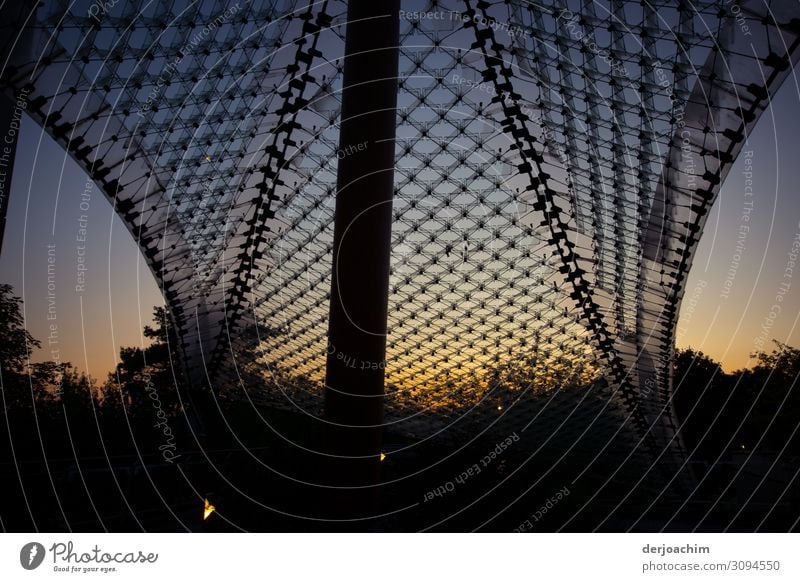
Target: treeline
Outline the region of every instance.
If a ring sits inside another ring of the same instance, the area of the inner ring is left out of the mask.
[[[248,398],[235,398],[236,392],[205,405],[203,431],[189,421],[180,395],[189,394],[172,360],[177,339],[164,309],[157,308],[143,334],[152,342],[145,348],[121,348],[118,367],[99,383],[67,363],[29,362],[29,354],[41,345],[24,327],[20,300],[9,285],[0,285],[0,396],[4,411],[0,426],[0,466],[6,479],[6,496],[14,501],[0,508],[0,522],[7,530],[61,530],[174,531],[202,528],[202,498],[209,494],[215,502],[258,528],[268,523],[277,528],[273,512],[267,519],[254,510],[249,500],[266,494],[270,503],[280,499],[287,516],[307,511],[319,491],[297,483],[316,483],[319,462],[310,451],[317,450],[324,435],[311,417],[255,403],[248,396],[265,392],[271,384],[261,377],[257,357],[241,359]],[[703,481],[700,498],[717,500],[725,490],[733,508],[751,490],[747,484],[730,488],[743,454],[758,451],[794,472],[791,459],[798,456],[797,417],[800,401],[795,385],[800,369],[800,350],[778,342],[771,353],[757,353],[755,367],[726,374],[714,360],[692,349],[678,351],[674,363],[675,381],[674,408],[692,469]],[[426,405],[443,393],[450,395],[432,413],[447,413],[449,404],[479,401],[492,425],[522,396],[523,388],[544,406],[558,404],[550,399],[552,387],[561,386],[565,406],[555,408],[555,418],[538,430],[558,435],[544,452],[519,475],[519,492],[523,492],[557,461],[562,471],[584,466],[593,446],[612,453],[616,447],[636,444],[587,437],[565,462],[561,445],[570,448],[602,409],[583,402],[576,412],[571,397],[585,394],[598,372],[589,362],[532,357],[487,372],[472,391],[435,390],[409,394],[397,402],[411,409]],[[413,448],[413,454],[396,456],[392,450],[406,450],[412,441],[386,433],[391,459],[384,469],[388,482],[418,466],[419,482],[412,486],[404,478],[389,498],[408,495],[408,503],[418,502],[419,494],[460,473],[472,454],[466,451],[431,473],[424,469],[438,464],[442,450],[434,439]],[[280,385],[302,404],[301,393],[316,394],[320,384],[307,379]],[[529,440],[518,452],[542,448],[533,430]],[[498,480],[511,462],[510,455],[496,466]],[[775,497],[764,496],[771,508],[789,476],[780,482]],[[630,479],[624,479],[618,493],[628,496]],[[590,472],[602,484],[605,475],[598,469]],[[247,495],[233,494],[229,479]],[[309,527],[287,519],[284,527]],[[606,486],[602,502],[614,498]],[[475,450],[484,452],[486,442],[476,442]],[[592,500],[595,486],[585,489]],[[570,499],[581,496],[577,488]]]
[[[139,454],[161,456],[178,437],[176,433],[187,425],[179,394],[183,380],[172,360],[177,340],[164,307],[154,308],[153,324],[144,327],[144,336],[152,342],[147,348],[122,347],[119,365],[100,383],[66,363],[45,362],[29,363],[29,353],[42,344],[24,328],[20,300],[9,285],[0,285],[0,361],[2,365],[2,403],[15,450],[22,456],[32,448],[53,456],[74,457],[78,446],[87,455]],[[794,388],[800,369],[800,350],[777,341],[772,352],[754,353],[756,364],[751,368],[725,374],[719,363],[693,348],[677,351],[674,363],[674,405],[683,440],[695,460],[711,462],[731,451],[759,449],[800,454],[800,440],[797,436],[800,393]],[[512,374],[506,369],[488,384],[496,385],[502,377],[504,389],[495,392],[514,394],[510,384],[518,386],[544,381],[548,386],[555,380],[540,365],[518,363]],[[597,373],[592,367],[563,371],[581,386]],[[424,400],[429,401],[432,395],[426,393]]]
[[[711,463],[728,460],[733,452],[751,452],[755,449],[772,454],[782,453],[791,456],[800,454],[800,439],[797,434],[800,421],[800,391],[796,385],[800,369],[800,350],[777,341],[771,353],[761,352],[753,354],[756,364],[751,368],[725,373],[718,362],[700,352],[690,348],[678,351],[674,365],[674,404],[686,447],[696,461]]]
[[[177,388],[182,380],[173,373],[170,357],[170,346],[175,344],[164,308],[155,308],[152,326],[145,326],[144,335],[152,342],[146,349],[125,347],[120,350],[120,364],[100,383],[66,362],[29,362],[29,353],[42,345],[24,328],[20,300],[9,285],[0,285],[0,361],[2,365],[2,404],[4,408],[4,432],[11,435],[10,452],[22,464],[44,458],[51,460],[104,458],[125,455],[152,457],[158,462],[163,462],[164,454],[175,442],[179,428],[183,423]]]

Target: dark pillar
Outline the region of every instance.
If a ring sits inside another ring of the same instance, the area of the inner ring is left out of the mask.
[[[399,29],[399,0],[349,0],[347,24],[334,232],[333,265],[325,400],[326,426],[326,452],[333,456],[327,464],[323,482],[343,488],[331,490],[328,508],[335,517],[344,518],[369,515],[375,506],[376,488],[352,489],[347,488],[378,484],[383,411],[383,394],[387,320],[390,247],[394,178]]]

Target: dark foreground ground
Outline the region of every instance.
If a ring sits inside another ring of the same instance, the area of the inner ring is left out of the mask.
[[[681,470],[668,459],[654,465],[623,429],[613,439],[602,438],[569,419],[550,432],[506,430],[501,426],[458,442],[436,437],[421,443],[387,431],[384,438],[387,457],[381,464],[381,481],[373,507],[351,521],[330,521],[330,504],[337,501],[319,486],[320,457],[303,449],[318,449],[322,436],[302,414],[232,403],[225,418],[236,431],[198,445],[189,426],[175,426],[177,458],[169,464],[158,451],[158,440],[140,436],[150,429],[118,423],[111,435],[107,426],[102,438],[90,416],[65,423],[63,418],[38,419],[39,424],[50,423],[48,432],[37,431],[34,416],[8,415],[2,420],[0,448],[3,480],[2,528],[6,531],[412,531],[425,530],[440,531],[797,531],[800,512],[800,495],[796,477],[798,460],[767,450],[727,449],[717,463],[695,459]],[[207,521],[202,518],[205,497],[217,508]]]

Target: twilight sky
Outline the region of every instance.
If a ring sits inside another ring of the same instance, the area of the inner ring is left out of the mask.
[[[115,366],[120,347],[141,345],[148,340],[140,334],[144,324],[150,323],[153,306],[162,303],[160,293],[132,237],[96,185],[89,183],[84,171],[30,119],[24,118],[19,140],[2,255],[0,259],[0,281],[12,284],[17,295],[23,297],[26,323],[30,332],[44,344],[34,360],[51,359],[51,350],[56,350],[62,361],[69,361],[102,382]],[[55,245],[55,285],[48,290],[48,245]],[[76,292],[79,281],[79,252],[85,252],[84,292]],[[52,316],[50,291],[55,295],[55,319],[46,319]],[[55,325],[55,343],[49,343],[50,325]]]
[[[682,306],[677,335],[677,346],[692,346],[721,361],[726,372],[747,366],[750,353],[758,349],[771,350],[772,338],[795,345],[800,344],[797,326],[800,313],[800,262],[792,269],[789,256],[796,236],[800,234],[800,165],[796,159],[800,141],[800,123],[797,82],[791,75],[775,97],[771,108],[764,113],[724,183],[702,236],[689,278]],[[752,195],[744,190],[752,185]],[[800,250],[800,238],[794,251]]]
[[[102,381],[115,365],[120,346],[143,345],[146,340],[141,334],[142,326],[150,322],[153,306],[163,304],[160,293],[131,236],[97,187],[88,183],[84,172],[27,117],[21,131],[0,268],[0,282],[10,283],[24,300],[27,328],[44,344],[34,360],[60,357]],[[723,362],[727,372],[748,365],[749,354],[760,347],[770,349],[772,339],[800,345],[797,327],[800,310],[800,263],[792,270],[789,262],[795,236],[800,234],[800,164],[796,161],[800,137],[797,82],[790,77],[756,128],[722,188],[703,235],[689,278],[678,327],[677,345],[694,347]],[[55,256],[55,277],[48,291],[48,256]],[[79,272],[79,253],[85,252],[85,271]],[[83,292],[76,291],[81,275],[86,277]],[[752,197],[744,191],[752,184]]]

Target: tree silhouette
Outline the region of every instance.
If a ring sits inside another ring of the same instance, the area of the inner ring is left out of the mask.
[[[13,288],[7,284],[0,284],[0,363],[4,372],[9,371],[23,374],[28,363],[28,355],[30,350],[41,346],[40,342],[34,338],[25,328],[21,310],[22,299],[13,295]]]
[[[150,408],[152,399],[148,394],[155,392],[167,413],[174,414],[179,408],[176,383],[181,379],[174,367],[174,348],[177,344],[177,338],[170,322],[166,309],[162,307],[155,307],[153,311],[153,325],[146,325],[142,334],[153,342],[143,349],[138,347],[120,347],[120,360],[114,371],[110,373],[102,391],[104,400],[109,408],[120,407],[130,410],[134,414]]]

